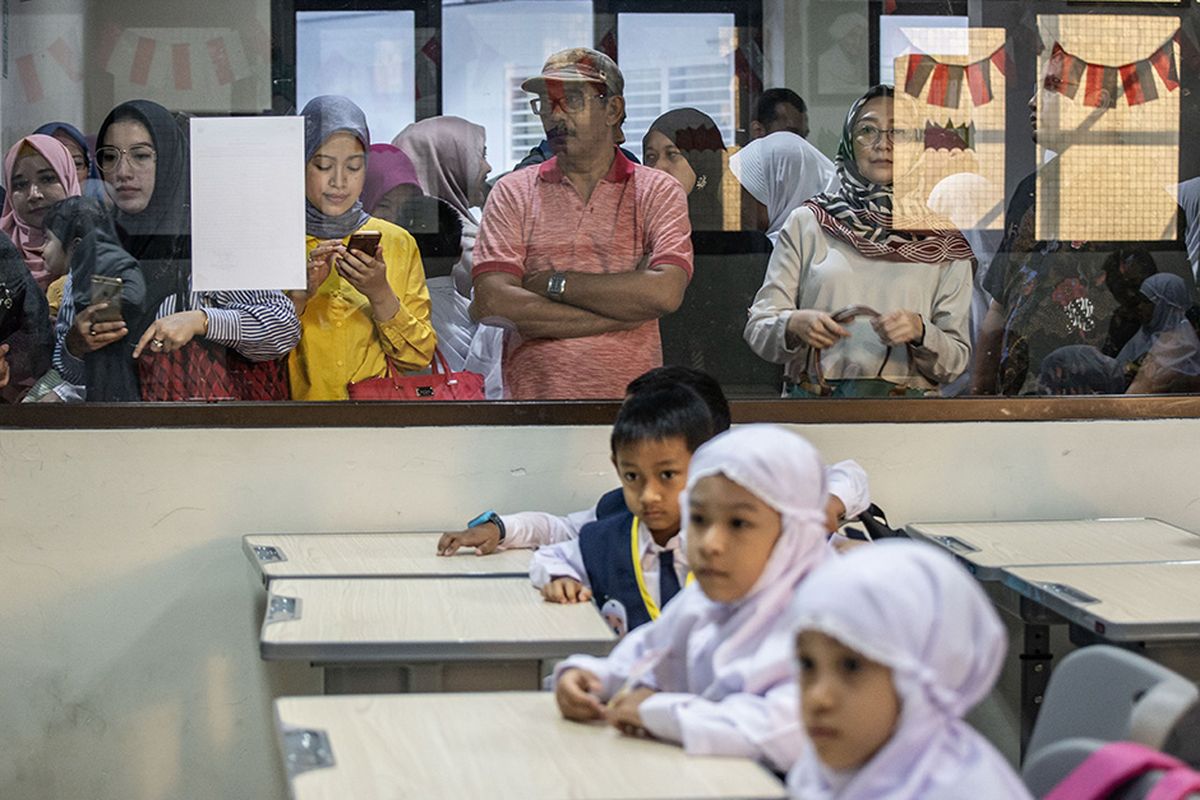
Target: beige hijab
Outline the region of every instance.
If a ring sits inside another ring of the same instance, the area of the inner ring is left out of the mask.
[[[483,127],[458,117],[443,116],[426,119],[410,124],[394,138],[392,144],[402,150],[413,163],[420,183],[428,194],[444,200],[456,209],[465,220],[477,225],[479,220],[470,212],[471,203],[470,198],[473,181],[478,181],[482,168],[487,133]]]

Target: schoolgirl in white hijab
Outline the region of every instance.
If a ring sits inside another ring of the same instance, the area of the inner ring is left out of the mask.
[[[922,544],[891,540],[856,549],[819,570],[797,591],[790,614],[796,632],[801,714],[809,744],[787,778],[791,797],[806,800],[934,800],[1029,800],[1029,794],[1003,757],[961,717],[988,694],[999,674],[1006,650],[1006,636],[997,614],[976,582],[948,556]]]
[[[826,492],[822,463],[815,449],[800,436],[776,426],[756,425],[728,431],[698,448],[691,461],[687,488],[680,498],[686,521],[682,536],[695,577],[665,608],[660,618],[629,633],[605,659],[579,655],[566,659],[555,671],[556,697],[564,717],[583,721],[604,718],[625,732],[680,743],[688,753],[756,757],[785,772],[799,755],[803,741],[796,718],[790,628],[785,612],[797,585],[832,552],[823,527]]]
[[[769,220],[766,235],[774,245],[789,215],[806,201],[822,193],[836,177],[835,165],[813,145],[798,135],[789,131],[780,131],[750,142],[730,158],[730,169],[743,187],[757,200],[766,207]]]

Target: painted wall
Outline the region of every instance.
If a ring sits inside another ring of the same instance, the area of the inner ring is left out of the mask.
[[[262,595],[240,550],[240,535],[257,531],[405,530],[455,527],[482,508],[570,510],[585,506],[613,484],[605,428],[463,428],[456,429],[0,431],[0,720],[0,797],[10,800],[284,797],[268,707],[271,696],[317,691],[317,676],[305,668],[286,670],[261,663],[256,650]],[[855,456],[870,473],[876,497],[895,521],[1151,514],[1200,531],[1200,453],[1194,446],[1200,421],[802,426],[830,461]]]

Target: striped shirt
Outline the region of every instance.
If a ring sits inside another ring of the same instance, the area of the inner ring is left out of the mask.
[[[301,329],[293,303],[280,291],[242,290],[238,291],[191,292],[188,300],[189,310],[203,310],[208,318],[207,340],[230,347],[246,358],[255,361],[277,360],[293,349],[299,341]],[[65,341],[75,319],[71,281],[68,277],[57,319],[54,364],[66,380],[74,384],[83,384],[85,380],[84,361],[67,351]],[[161,318],[177,312],[176,296],[171,294],[160,305],[155,318]]]

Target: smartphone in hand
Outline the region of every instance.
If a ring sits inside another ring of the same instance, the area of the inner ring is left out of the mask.
[[[375,256],[377,248],[382,239],[382,235],[380,231],[370,230],[360,230],[351,235],[347,247],[350,250],[357,250],[366,254],[371,257]]]
[[[123,279],[98,275],[93,275],[91,282],[91,288],[92,292],[91,305],[97,305],[101,303],[107,303],[108,307],[95,313],[92,319],[96,322],[114,322],[123,320],[122,313],[120,295],[123,285]]]

